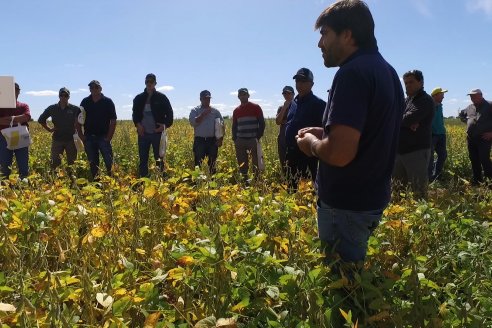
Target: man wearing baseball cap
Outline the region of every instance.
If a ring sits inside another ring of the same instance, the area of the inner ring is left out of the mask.
[[[316,178],[318,165],[318,158],[306,155],[299,148],[295,138],[299,130],[308,127],[321,127],[323,115],[326,106],[326,102],[313,94],[312,89],[314,83],[314,79],[312,71],[304,67],[299,69],[293,77],[298,94],[294,100],[296,107],[289,111],[286,124],[287,166],[288,187],[290,192],[296,192],[301,178],[310,179],[314,182]]]
[[[490,157],[492,142],[492,102],[485,100],[480,89],[473,89],[468,94],[473,104],[462,111],[459,116],[467,122],[467,143],[469,156],[471,163],[473,175],[472,184],[477,185],[484,182],[484,177],[492,181],[492,163]]]
[[[99,152],[102,155],[108,176],[112,174],[113,154],[111,143],[114,133],[117,119],[115,106],[112,100],[102,93],[102,87],[100,82],[96,80],[92,80],[89,84],[90,95],[82,100],[80,106],[84,108],[86,115],[85,121],[83,127],[83,131],[79,136],[84,143],[85,149],[90,166],[91,175],[93,179],[98,175],[99,169]],[[78,130],[82,131],[79,127]]]
[[[67,165],[72,165],[77,157],[77,151],[73,137],[76,131],[76,124],[78,115],[81,111],[79,107],[69,103],[70,91],[64,87],[59,90],[59,102],[46,108],[37,121],[43,126],[43,128],[52,134],[51,157],[51,167],[54,171],[61,163],[61,157],[65,151],[67,160]],[[48,127],[47,120],[51,116],[52,127]]]
[[[430,159],[428,169],[429,181],[431,182],[437,179],[441,178],[441,174],[443,169],[444,163],[447,157],[446,140],[446,131],[444,123],[443,109],[442,102],[444,98],[444,93],[449,91],[444,89],[437,87],[432,90],[431,95],[435,104],[435,109],[432,124],[432,137]],[[434,162],[434,152],[436,153],[437,157]]]
[[[194,129],[194,140],[193,144],[194,162],[195,167],[201,165],[206,156],[208,159],[209,172],[213,175],[216,171],[216,161],[218,154],[218,148],[222,145],[223,137],[219,138],[216,137],[216,120],[219,120],[223,125],[223,120],[222,116],[218,110],[210,106],[211,98],[211,93],[207,90],[200,91],[200,105],[192,109],[189,116],[189,121]]]
[[[137,130],[138,138],[139,166],[139,177],[148,177],[149,173],[148,166],[150,146],[152,147],[154,158],[162,174],[164,174],[164,158],[160,158],[159,149],[162,133],[173,124],[173,110],[169,100],[166,95],[156,90],[156,74],[150,73],[145,76],[145,87],[144,91],[136,96],[133,101],[132,116],[133,122]]]
[[[278,154],[282,172],[285,175],[287,172],[287,165],[286,156],[287,150],[285,133],[288,113],[292,109],[293,111],[296,107],[296,104],[293,100],[295,96],[294,88],[291,86],[285,86],[282,91],[282,94],[285,100],[282,106],[279,106],[277,111],[276,118],[276,124],[279,125],[279,133],[277,139]]]

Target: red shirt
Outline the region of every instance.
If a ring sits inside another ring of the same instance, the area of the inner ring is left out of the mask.
[[[30,110],[28,105],[24,103],[17,101],[16,102],[16,108],[0,108],[0,117],[17,116],[25,114],[29,116],[29,120],[31,119]],[[1,125],[0,123],[0,129],[3,129],[9,127],[9,125]],[[22,125],[28,125],[27,122],[26,123],[22,123]]]

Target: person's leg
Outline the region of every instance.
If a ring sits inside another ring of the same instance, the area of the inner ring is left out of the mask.
[[[53,140],[52,139],[51,150],[51,168],[53,171],[58,167],[61,165],[61,157],[63,153],[64,147],[64,143],[59,141]]]
[[[77,150],[74,142],[72,140],[65,142],[65,148],[67,159],[67,164],[69,165],[73,165],[77,157]]]
[[[22,179],[27,178],[29,174],[29,147],[25,147],[18,149],[14,150],[14,152],[19,172],[19,177]]]
[[[102,136],[99,140],[99,149],[103,158],[105,165],[107,173],[110,177],[112,175],[113,155],[112,146],[110,141],[105,140]]]
[[[235,142],[236,159],[239,166],[239,171],[241,175],[242,175],[244,179],[247,179],[249,167],[249,164],[247,150],[246,139],[237,138]]]
[[[403,160],[403,164],[405,167],[410,184],[412,190],[417,198],[427,199],[428,179],[428,166],[430,154],[430,149],[424,149],[405,154],[402,156]]]
[[[443,135],[439,135],[438,138],[437,142],[435,145],[435,150],[437,154],[437,160],[435,164],[435,170],[434,177],[438,179],[442,173],[445,161],[447,157],[446,135],[445,134]]]
[[[402,187],[406,187],[408,183],[408,179],[407,174],[405,167],[403,163],[403,155],[397,154],[395,159],[395,163],[392,175],[394,182]]]
[[[208,143],[207,147],[209,170],[212,175],[216,173],[216,162],[218,155],[218,148],[216,140],[215,141],[213,137]]]
[[[194,164],[195,168],[196,166],[201,167],[201,165],[206,155],[206,142],[204,139],[200,138],[195,138],[194,141],[193,146],[194,160]]]
[[[287,165],[287,180],[288,188],[289,192],[294,193],[297,191],[301,172],[300,174],[298,167],[298,151],[293,148],[288,148],[286,155]]]
[[[97,176],[99,168],[99,150],[96,137],[94,136],[86,136],[86,139],[84,145],[85,150],[90,167],[92,178],[94,178]]]
[[[278,155],[282,173],[285,175],[287,170],[287,165],[286,161],[287,161],[286,157],[287,149],[285,141],[285,136],[283,136],[279,135],[277,139]]]
[[[8,178],[11,172],[11,167],[12,165],[14,152],[13,151],[8,149],[7,147],[7,143],[4,136],[0,134],[0,168],[1,174],[3,178]]]
[[[481,139],[479,144],[478,147],[479,158],[481,166],[483,169],[484,174],[485,178],[492,179],[492,163],[490,158],[491,148],[491,141],[488,141]]]
[[[482,171],[479,152],[477,143],[480,142],[476,140],[476,139],[468,137],[467,140],[468,153],[471,164],[472,169],[473,177],[472,183],[475,184],[482,182],[483,182]]]
[[[143,136],[138,136],[137,145],[138,143],[139,165],[139,177],[148,177],[148,163],[150,147],[151,144],[149,139],[148,138],[148,134],[144,134]]]
[[[161,133],[155,133],[150,135],[149,134],[153,153],[153,157],[158,167],[160,172],[163,173],[164,171],[164,162],[162,158],[160,158],[159,153],[160,141],[161,137]]]
[[[437,135],[432,135],[430,151],[430,159],[428,165],[428,177],[430,181],[433,181],[436,175],[435,170],[435,165],[436,165],[434,157],[434,153],[435,149],[437,152],[436,146],[439,136]]]
[[[258,145],[258,141],[255,139],[248,139],[248,149],[250,152],[252,157],[252,161],[253,171],[255,177],[258,177],[259,172],[259,168]]]
[[[362,211],[358,212],[345,210],[336,209],[328,205],[322,201],[318,200],[317,214],[318,230],[318,235],[324,246],[325,260],[326,265],[340,257],[343,262],[348,263],[360,263],[364,261],[366,256],[368,239],[374,230],[378,225],[382,216],[383,209],[371,211]]]

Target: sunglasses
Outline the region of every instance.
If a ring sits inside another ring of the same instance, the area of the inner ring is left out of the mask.
[[[147,80],[146,79],[145,84],[154,84],[157,83],[153,80]]]
[[[69,98],[69,95],[64,93],[62,94],[60,94],[59,97],[62,98]]]

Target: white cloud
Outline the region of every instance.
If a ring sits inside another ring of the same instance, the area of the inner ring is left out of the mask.
[[[63,65],[68,68],[80,68],[85,66],[82,64],[78,64],[68,63]]]
[[[230,95],[237,96],[238,94],[238,92],[236,91],[232,91],[231,90]],[[248,90],[250,96],[251,95],[256,94],[256,91],[254,90]]]
[[[44,90],[40,91],[29,91],[25,93],[28,95],[30,95],[36,97],[56,96],[58,96],[58,91],[48,90]]]
[[[473,12],[479,11],[480,12],[484,11],[487,15],[492,16],[492,0],[468,0],[466,6],[468,10],[468,11]]]
[[[173,86],[164,86],[156,88],[157,91],[171,91],[175,89]]]

